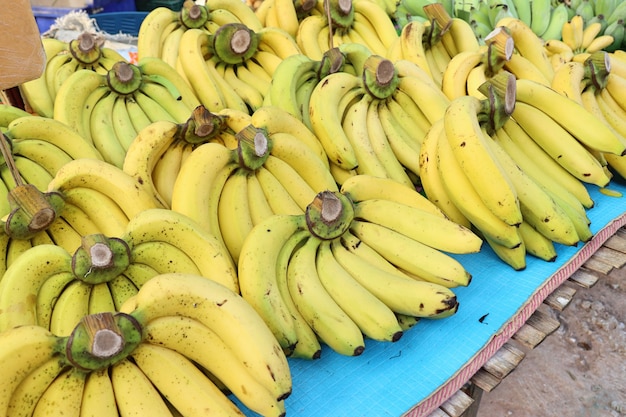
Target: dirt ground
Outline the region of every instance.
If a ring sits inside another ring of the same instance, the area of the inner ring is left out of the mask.
[[[562,312],[546,309],[561,322],[560,328],[549,336],[533,350],[525,350],[526,356],[514,371],[508,376],[490,393],[483,393],[477,417],[617,417],[626,416],[626,267],[611,271],[609,275],[602,275],[595,285],[588,289],[573,284],[565,283],[577,289],[574,298]]]

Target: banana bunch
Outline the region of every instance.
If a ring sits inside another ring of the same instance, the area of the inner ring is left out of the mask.
[[[605,49],[612,52],[617,49],[622,49],[624,45],[624,22],[626,19],[626,6],[623,6],[620,1],[612,0],[590,0],[588,1],[576,0],[567,3],[568,17],[569,21],[578,15],[582,18],[584,27],[597,22],[601,23],[602,28],[599,33],[600,36],[609,35],[614,37],[614,42]]]
[[[208,33],[213,33],[221,26],[228,23],[242,23],[256,31],[262,28],[262,24],[250,7],[237,0],[214,0],[198,3],[188,0],[182,4],[181,10],[175,11],[165,7],[158,7],[150,11],[141,23],[138,34],[137,51],[139,60],[145,57],[154,57],[161,58],[173,68],[178,69],[180,64],[178,57],[180,49],[182,36],[187,29],[198,29]]]
[[[558,92],[572,98],[591,113],[612,131],[615,136],[623,143],[626,143],[626,111],[625,113],[626,103],[621,97],[620,91],[626,87],[626,72],[623,71],[625,60],[619,58],[620,54],[610,53],[601,51],[593,54],[583,64],[576,62],[566,64],[571,67],[571,82],[564,81],[560,84],[553,87]],[[595,155],[611,170],[610,174],[616,173],[623,178],[626,174],[626,159],[623,155],[599,152]]]
[[[166,120],[181,123],[188,119],[192,111],[199,103],[193,91],[175,70],[158,58],[145,58],[136,65],[123,61],[116,62],[106,75],[87,70],[80,70],[71,75],[61,87],[55,101],[54,119],[65,123],[94,145],[106,162],[122,168],[126,152],[140,130],[155,121]]]
[[[450,101],[426,73],[410,61],[402,60],[394,62],[377,55],[370,55],[364,63],[363,73],[359,75],[343,72],[332,73],[323,78],[314,89],[309,100],[309,111],[312,130],[322,144],[331,164],[331,170],[337,182],[341,183],[348,177],[355,174],[365,174],[392,178],[412,188],[419,171],[419,151],[423,137],[431,124],[442,117]]]
[[[281,61],[291,55],[301,53],[293,38],[283,30],[271,27],[264,27],[255,31],[243,23],[229,23],[223,25],[213,34],[197,29],[188,29],[181,38],[179,71],[188,81],[196,93],[201,103],[211,112],[217,112],[225,108],[243,111],[250,113],[263,105],[263,100],[267,92],[275,69]]]
[[[229,255],[219,241],[186,216],[166,209],[149,209],[141,212],[129,222],[122,237],[109,237],[100,233],[79,236],[77,248],[70,250],[55,242],[36,245],[22,252],[6,270],[0,283],[0,303],[3,307],[0,317],[0,331],[23,325],[34,324],[47,328],[57,335],[68,335],[84,315],[118,311],[125,301],[136,294],[139,288],[156,275],[167,273],[189,273],[212,279],[234,292],[238,292],[237,278],[234,265]],[[28,283],[23,279],[28,275]]]
[[[138,132],[136,137],[129,147],[126,153],[122,170],[129,175],[135,178],[140,185],[159,202],[162,207],[171,208],[173,186],[182,165],[194,148],[205,142],[216,141],[223,143],[217,136],[225,126],[224,118],[210,112],[201,105],[194,109],[189,119],[184,123],[177,123],[166,120],[153,122]]]
[[[359,356],[365,348],[365,338],[391,342],[399,340],[403,332],[397,315],[416,317],[440,318],[454,314],[458,305],[452,287],[469,285],[470,275],[460,263],[441,250],[466,253],[478,251],[482,242],[475,234],[449,220],[426,199],[404,191],[407,200],[417,198],[419,206],[408,205],[382,196],[388,191],[380,189],[381,182],[396,185],[395,181],[357,175],[344,192],[325,191],[318,193],[303,215],[273,215],[253,227],[243,245],[238,262],[240,293],[267,323],[287,355],[308,359],[320,358],[322,342],[340,355]],[[425,231],[424,225],[437,223],[454,235],[454,239],[443,239]],[[362,195],[366,200],[352,201],[350,195]],[[453,240],[459,245],[454,248],[448,245]],[[402,211],[407,217],[397,216]],[[417,217],[426,221],[420,224]]]
[[[68,42],[50,38],[42,38],[43,47],[47,58],[44,72],[39,78],[25,82],[19,86],[20,92],[24,98],[27,105],[35,114],[50,118],[54,117],[54,103],[59,90],[67,78],[75,72],[81,69],[93,71],[104,74],[111,69],[116,62],[127,60],[113,48],[103,46],[104,38],[89,32],[83,32],[74,39]]]
[[[284,400],[291,392],[291,380],[287,361],[269,330],[251,307],[236,293],[210,279],[190,274],[163,274],[155,277],[121,307],[123,311],[105,312],[83,316],[67,335],[61,336],[41,326],[27,325],[5,330],[1,334],[0,362],[4,370],[0,395],[0,411],[4,414],[36,415],[50,413],[62,404],[64,413],[86,414],[97,412],[103,415],[170,415],[195,416],[209,410],[231,416],[243,416],[243,412],[226,395],[232,394],[251,410],[267,416],[284,416]],[[220,308],[225,301],[229,308]]]
[[[616,40],[614,36],[603,30],[603,23],[597,20],[592,22],[585,23],[582,15],[575,15],[568,21],[563,24],[560,39],[550,39],[546,40],[545,47],[550,59],[553,63],[555,70],[565,63],[572,61],[583,63],[593,53],[604,50],[609,50]]]
[[[337,186],[325,160],[315,136],[311,134],[298,136],[296,130],[277,129],[278,121],[287,124],[300,125],[300,132],[307,132],[307,128],[287,113],[277,108],[262,107],[263,114],[251,116],[246,113],[228,110],[218,113],[226,116],[226,120],[234,134],[226,132],[218,136],[225,138],[225,144],[211,142],[203,144],[193,150],[182,165],[174,185],[172,199],[172,209],[189,216],[222,241],[236,263],[244,240],[254,225],[273,214],[302,214],[317,192],[324,190],[336,190]],[[308,142],[303,138],[309,136]]]
[[[303,54],[316,61],[321,60],[325,52],[344,43],[356,43],[364,45],[373,53],[384,56],[398,36],[393,20],[379,4],[371,0],[339,1],[330,1],[318,0],[316,7],[319,13],[309,15],[300,21],[295,39]],[[324,8],[328,6],[328,11]]]

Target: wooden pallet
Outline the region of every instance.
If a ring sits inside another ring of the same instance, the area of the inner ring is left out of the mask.
[[[549,310],[563,311],[569,304],[575,295],[578,288],[590,288],[614,269],[620,269],[626,265],[626,227],[618,230],[616,234],[609,238],[593,255],[560,286],[543,301],[542,308],[536,310],[526,322],[473,376],[465,385],[427,417],[477,417],[481,397],[483,392],[491,392],[514,370],[525,357],[524,349],[534,349],[548,336],[559,328],[560,323],[549,314]]]

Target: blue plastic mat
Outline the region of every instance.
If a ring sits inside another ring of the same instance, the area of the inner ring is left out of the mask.
[[[455,289],[461,307],[455,316],[438,321],[423,320],[410,330],[396,343],[384,343],[367,340],[365,352],[360,357],[343,357],[324,347],[321,359],[316,361],[290,360],[293,382],[293,394],[285,401],[287,416],[308,417],[330,416],[339,417],[375,417],[408,415],[412,417],[428,415],[462,386],[510,337],[523,324],[545,297],[565,280],[626,222],[626,186],[614,183],[608,187],[625,195],[620,198],[605,196],[595,187],[588,187],[596,205],[588,211],[592,229],[596,235],[592,241],[577,247],[557,246],[558,259],[551,263],[527,256],[527,269],[516,272],[501,262],[485,243],[480,253],[457,257],[474,277],[469,287]],[[249,416],[256,416],[239,403],[242,410]]]

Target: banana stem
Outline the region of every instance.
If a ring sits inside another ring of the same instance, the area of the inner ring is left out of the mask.
[[[102,54],[101,48],[104,43],[104,38],[95,34],[88,32],[83,32],[74,40],[70,41],[69,46],[70,52],[75,59],[84,65],[88,65],[93,64],[101,58]]]
[[[584,63],[585,67],[585,79],[589,80],[596,89],[600,90],[606,87],[608,80],[608,76],[610,72],[610,55],[605,51],[598,51],[593,53],[590,57],[586,59]]]
[[[236,134],[236,137],[238,141],[238,146],[237,150],[239,158],[239,165],[252,171],[254,171],[263,165],[269,156],[271,149],[272,143],[270,139],[263,129],[258,128],[252,125],[249,125]]]
[[[91,234],[81,238],[81,245],[72,256],[72,270],[75,276],[84,282],[91,284],[96,284],[110,281],[126,270],[131,261],[131,253],[129,245],[125,240],[118,238],[108,237],[102,234]]]
[[[179,15],[180,21],[182,25],[189,29],[194,28],[202,28],[206,23],[209,19],[210,15],[209,11],[205,6],[197,4],[192,0],[186,0],[184,2]]]
[[[183,127],[182,135],[187,143],[194,144],[204,143],[209,141],[227,127],[224,117],[211,112],[202,105],[200,105],[194,109],[190,118]]]
[[[364,86],[370,95],[378,99],[385,99],[393,95],[397,88],[399,80],[395,66],[392,61],[377,55],[372,55],[366,59],[362,76]]]
[[[327,240],[331,240],[341,236],[348,231],[354,216],[354,209],[352,201],[345,195],[339,192],[327,191],[322,191],[315,196],[314,200],[306,207],[305,217],[308,229],[315,236],[321,239]]]
[[[11,175],[17,187],[24,185],[24,183],[18,170],[15,164],[12,153],[10,149],[9,142],[8,138],[0,131],[1,138],[0,143],[0,150]]]
[[[68,361],[76,368],[83,371],[92,371],[107,367],[125,358],[135,349],[142,339],[142,326],[133,316],[123,313],[103,312],[84,316],[66,340],[65,354]]]

